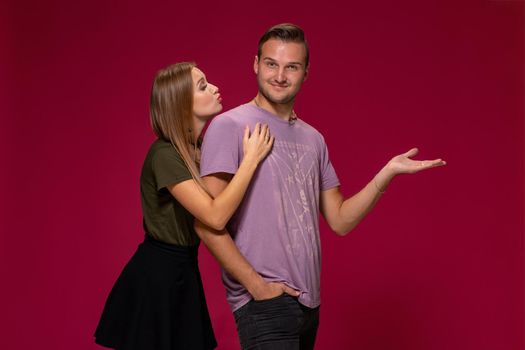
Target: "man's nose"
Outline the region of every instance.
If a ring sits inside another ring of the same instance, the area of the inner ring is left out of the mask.
[[[280,68],[277,73],[276,80],[278,83],[282,84],[286,82],[286,77],[285,73],[284,68]]]

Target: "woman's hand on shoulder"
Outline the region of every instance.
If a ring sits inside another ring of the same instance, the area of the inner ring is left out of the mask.
[[[243,140],[243,150],[245,159],[252,160],[257,164],[264,159],[271,149],[274,141],[274,137],[270,135],[270,131],[267,124],[263,125],[260,123],[256,123],[254,130],[250,133],[249,126],[246,126],[244,133]]]

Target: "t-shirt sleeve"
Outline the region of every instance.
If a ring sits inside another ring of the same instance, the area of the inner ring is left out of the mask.
[[[201,152],[200,175],[204,176],[216,173],[224,173],[235,174],[238,169],[241,158],[242,152],[240,141],[240,130],[236,123],[226,116],[219,116],[212,120],[205,134]]]
[[[176,149],[172,147],[167,147],[157,150],[152,159],[152,166],[157,190],[159,190],[170,185],[174,185],[187,180],[192,179],[192,176],[186,165]]]
[[[336,187],[340,185],[338,178],[330,160],[326,143],[323,138],[321,146],[322,148],[321,154],[320,185],[320,190],[323,191]]]

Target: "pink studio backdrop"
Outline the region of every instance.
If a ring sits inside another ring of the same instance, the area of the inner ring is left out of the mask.
[[[297,102],[297,114],[324,134],[345,194],[350,195],[366,184],[390,157],[417,145],[423,159],[442,157],[450,163],[445,168],[396,179],[377,207],[357,229],[345,238],[336,237],[322,222],[323,266],[321,323],[316,349],[380,349],[515,350],[524,348],[524,11],[523,1],[363,1],[308,3],[254,2],[189,2],[71,1],[6,1],[1,5],[0,38],[3,42],[1,91],[2,207],[0,257],[2,314],[0,349],[98,349],[91,338],[110,287],[142,239],[139,181],[140,167],[153,136],[148,123],[148,97],[153,76],[158,69],[179,60],[194,60],[221,89],[225,110],[248,101],[257,93],[252,64],[258,38],[268,26],[288,20],[304,27],[311,45],[311,71]],[[238,348],[233,319],[225,301],[217,264],[203,246],[199,258],[213,323],[221,350]]]

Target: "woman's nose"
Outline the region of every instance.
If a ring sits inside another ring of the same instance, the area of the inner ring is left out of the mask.
[[[215,94],[219,92],[219,88],[216,86],[212,84],[209,84],[210,88],[210,92],[211,90],[212,94]]]

